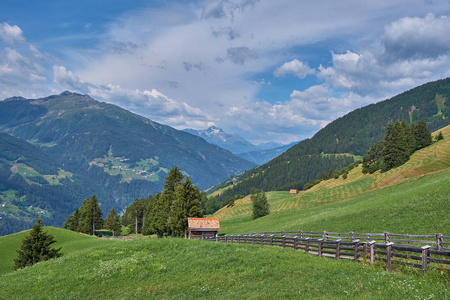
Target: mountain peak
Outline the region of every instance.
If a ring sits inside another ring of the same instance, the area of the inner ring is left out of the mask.
[[[19,96],[12,96],[14,97],[10,97],[3,100],[4,102],[19,101],[27,100],[26,98]]]

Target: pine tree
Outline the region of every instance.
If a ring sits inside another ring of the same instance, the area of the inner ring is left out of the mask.
[[[60,257],[64,254],[60,253],[61,248],[57,249],[53,249],[49,246],[56,242],[53,236],[48,234],[43,231],[43,224],[41,219],[38,219],[34,226],[33,226],[29,235],[23,240],[19,250],[17,250],[18,254],[19,254],[18,258],[14,259],[14,270],[20,269],[34,264],[41,261],[45,261],[56,257]]]
[[[90,199],[86,199],[83,203],[81,216],[80,223],[81,232],[94,236],[96,228],[100,228],[103,225],[102,214],[96,195],[92,195],[94,196]]]
[[[382,171],[386,171],[401,165],[405,163],[409,159],[410,153],[404,129],[400,122],[396,121],[393,125],[389,124],[387,128],[384,142],[383,155],[383,160],[386,168]]]
[[[79,231],[80,213],[79,208],[76,208],[74,214],[69,216],[64,224],[64,228],[67,229],[74,231]]]
[[[416,150],[417,146],[417,142],[413,131],[415,127],[413,123],[410,127],[409,125],[404,119],[401,123],[404,133],[407,145],[408,145],[408,156],[411,156]]]
[[[260,191],[256,189],[254,189],[251,194],[251,198],[253,209],[253,219],[256,219],[267,215],[270,213],[270,209],[268,201],[264,191]]]
[[[121,235],[121,230],[122,226],[120,222],[120,218],[117,214],[114,208],[112,208],[110,212],[105,221],[105,227],[113,232],[113,236],[117,236]]]
[[[186,176],[185,182],[177,184],[175,188],[175,199],[172,204],[171,209],[169,214],[168,225],[173,232],[176,236],[186,236],[187,227],[187,217],[203,217],[201,209],[201,204],[199,200],[200,195],[197,187],[193,185],[192,181]]]
[[[182,181],[184,176],[183,176],[181,172],[178,168],[177,166],[173,166],[171,170],[169,171],[168,175],[165,179],[164,188],[164,192],[174,192],[175,190],[175,186]]]
[[[428,146],[432,144],[432,137],[424,119],[420,119],[417,124],[414,128],[414,135],[417,142],[417,145],[416,150],[421,149]]]
[[[444,137],[442,133],[442,131],[439,132],[439,133],[435,138],[436,141],[439,141],[444,139]]]

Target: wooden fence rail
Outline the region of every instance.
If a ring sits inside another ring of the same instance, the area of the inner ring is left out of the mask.
[[[357,262],[364,260],[371,264],[378,260],[386,262],[386,270],[390,271],[393,264],[403,264],[421,268],[423,274],[429,268],[444,270],[450,273],[450,242],[443,242],[450,239],[450,237],[439,234],[431,235],[407,235],[384,233],[347,233],[290,231],[282,231],[280,232],[255,232],[250,234],[217,236],[216,238],[207,238],[211,241],[278,246],[285,248],[291,248],[304,251],[306,253],[337,259],[345,259]]]

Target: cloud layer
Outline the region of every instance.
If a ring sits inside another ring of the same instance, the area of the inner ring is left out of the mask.
[[[90,28],[87,23],[80,33],[54,39],[50,48],[22,31],[20,24],[0,23],[0,96],[4,98],[15,95],[37,97],[68,90],[89,94],[96,99],[116,104],[139,114],[180,129],[185,127],[204,128],[213,124],[254,141],[269,141],[290,142],[308,137],[334,119],[354,109],[386,98],[428,81],[450,76],[450,4],[425,2],[418,0],[382,0],[370,3],[351,0],[302,3],[292,0],[226,0],[198,2],[172,2],[126,11],[102,25],[103,31],[90,35],[91,44],[75,47],[81,35]]]

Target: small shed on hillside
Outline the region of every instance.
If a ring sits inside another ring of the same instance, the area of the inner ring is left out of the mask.
[[[298,193],[298,190],[296,189],[290,189],[290,194],[293,195],[294,195]]]
[[[212,237],[215,238],[220,228],[219,218],[188,218],[189,238],[192,239],[203,239]]]

